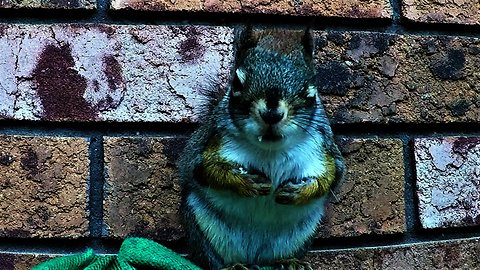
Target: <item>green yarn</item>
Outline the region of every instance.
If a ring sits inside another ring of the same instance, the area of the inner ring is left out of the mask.
[[[180,269],[191,270],[202,270],[200,268],[171,250],[153,241],[142,238],[128,238],[123,242],[118,255],[103,256],[98,255],[94,255],[93,250],[89,249],[85,253],[61,257],[52,259],[34,267],[32,270],[124,270],[135,270],[138,268],[143,269],[176,270]]]
[[[40,264],[32,268],[32,270],[132,270],[141,269],[164,270],[200,270],[202,269],[173,251],[153,241],[143,238],[127,238],[122,244],[120,249],[118,255],[111,255],[103,256],[94,254],[92,249],[88,249],[85,253],[55,258]],[[260,270],[271,270],[271,267],[265,267]]]

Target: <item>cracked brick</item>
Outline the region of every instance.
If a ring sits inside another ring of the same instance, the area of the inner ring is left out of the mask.
[[[324,238],[329,237],[347,237],[371,234],[386,234],[401,233],[405,231],[405,206],[403,197],[404,193],[404,174],[402,141],[394,139],[341,139],[339,143],[346,161],[348,171],[345,179],[327,205],[325,220],[319,231],[319,236]]]
[[[241,13],[274,14],[301,16],[347,17],[348,18],[390,18],[392,14],[390,2],[385,0],[373,0],[369,1],[353,0],[341,1],[337,0],[333,1],[315,1],[311,0],[299,1],[289,1],[285,0],[279,1],[264,0],[248,1],[231,0],[225,1],[212,0],[178,1],[173,2],[165,0],[146,1],[126,0],[113,0],[110,7],[115,10],[129,9],[155,11],[183,11],[206,12]]]
[[[159,240],[178,240],[183,234],[178,215],[178,209],[180,201],[180,188],[175,170],[175,162],[184,139],[178,138],[110,138],[105,138],[105,167],[106,181],[104,211],[105,223],[107,227],[107,236],[115,238],[130,236],[141,236]]]
[[[75,138],[61,138],[6,136],[0,136],[0,154],[2,162],[0,162],[0,237],[16,237],[21,238],[30,237],[53,238],[51,237],[74,238],[88,236],[87,181],[89,175],[88,154],[88,144],[85,139]]]
[[[5,101],[0,104],[0,118],[57,121],[96,121],[193,122],[197,120],[193,110],[202,103],[199,92],[204,88],[215,87],[223,87],[226,82],[232,60],[232,45],[233,33],[232,29],[224,27],[190,26],[120,26],[98,25],[4,25],[4,35],[0,37],[0,46],[6,56],[0,60],[0,75],[5,79],[0,84],[0,98]]]
[[[480,4],[478,1],[462,0],[424,0],[403,0],[402,5],[402,13],[404,17],[411,21],[427,23],[450,23],[468,25],[480,25]]]
[[[480,137],[448,137],[446,138],[420,138],[415,140],[415,150],[418,204],[421,224],[423,228],[438,228],[480,225],[480,176]]]

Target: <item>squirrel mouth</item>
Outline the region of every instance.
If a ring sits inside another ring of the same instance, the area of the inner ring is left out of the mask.
[[[258,137],[258,141],[261,142],[277,142],[283,139],[284,137],[283,135],[279,134],[272,129],[272,127],[269,127],[266,132],[262,135]]]

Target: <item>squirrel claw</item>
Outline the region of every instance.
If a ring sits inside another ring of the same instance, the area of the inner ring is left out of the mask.
[[[251,194],[251,196],[264,196],[270,194],[272,185],[270,181],[265,174],[261,172],[256,170],[252,170],[248,171],[244,167],[240,167],[236,169],[235,168],[235,172],[241,175],[245,180],[246,178],[247,183],[251,190],[245,194]]]
[[[290,181],[278,187],[275,193],[275,201],[280,204],[301,204],[307,202],[308,200],[303,193],[308,188],[314,183],[314,179],[310,178],[304,178],[301,182],[297,183]]]
[[[258,192],[258,195],[263,196],[270,194],[271,188],[271,184],[261,183],[254,183],[253,185],[254,189]]]

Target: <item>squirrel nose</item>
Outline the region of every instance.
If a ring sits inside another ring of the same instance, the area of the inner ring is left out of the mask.
[[[259,114],[265,123],[271,125],[279,123],[283,118],[284,114],[283,112],[278,112],[275,108],[274,110],[270,109],[265,112]]]

